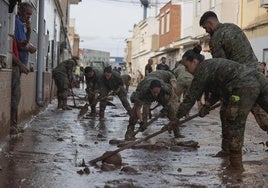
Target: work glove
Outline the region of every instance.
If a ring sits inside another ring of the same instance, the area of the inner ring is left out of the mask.
[[[209,114],[209,112],[210,106],[209,106],[205,104],[203,105],[202,106],[199,111],[199,116],[202,117],[207,116],[205,115]]]
[[[146,126],[144,122],[142,121],[140,121],[138,122],[140,126],[139,127],[139,131],[142,132],[146,129]]]

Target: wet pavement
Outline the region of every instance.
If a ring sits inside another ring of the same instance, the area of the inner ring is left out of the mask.
[[[196,118],[183,125],[181,132],[184,138],[174,139],[172,134],[166,132],[132,148],[120,152],[122,162],[122,166],[105,165],[100,162],[93,166],[88,163],[108,151],[117,150],[117,145],[112,145],[108,142],[115,139],[123,141],[128,122],[128,117],[117,97],[112,100],[116,107],[108,106],[104,120],[86,114],[83,118],[77,119],[80,109],[75,108],[70,111],[57,110],[55,99],[45,110],[26,124],[24,132],[0,144],[0,187],[51,187],[55,188],[66,187],[146,187],[150,188],[155,187],[268,187],[268,148],[266,144],[268,140],[268,135],[258,127],[252,117],[247,122],[243,152],[243,160],[245,171],[241,173],[231,173],[227,170],[228,160],[211,157],[220,150],[221,136],[221,128],[217,110],[204,118]],[[160,118],[144,132],[136,135],[137,139],[142,138],[161,129],[169,121],[165,118]],[[180,146],[179,142],[184,143],[188,141],[197,142],[199,147]],[[82,97],[84,91],[76,88],[73,92]],[[84,105],[85,101],[76,99],[76,103],[80,106]],[[197,113],[195,107],[190,114]],[[71,96],[68,103],[73,104]]]

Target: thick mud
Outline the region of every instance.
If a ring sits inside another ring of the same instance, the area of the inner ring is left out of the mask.
[[[243,162],[245,170],[242,174],[228,171],[228,159],[216,158],[212,156],[220,150],[221,138],[221,128],[217,110],[204,118],[196,118],[186,123],[181,128],[181,132],[184,138],[173,139],[173,135],[167,132],[120,152],[121,165],[98,162],[94,165],[89,164],[89,161],[101,156],[107,151],[115,151],[120,144],[124,144],[124,136],[128,123],[128,116],[116,96],[112,102],[116,106],[108,106],[106,110],[105,119],[99,120],[99,116],[93,117],[87,113],[78,119],[79,107],[69,111],[56,110],[56,100],[51,103],[45,111],[41,113],[26,125],[25,132],[4,142],[1,142],[0,161],[0,187],[51,187],[55,188],[66,187],[146,187],[150,188],[155,187],[268,187],[268,149],[267,145],[268,135],[259,128],[254,119],[250,116],[247,123],[243,153]],[[137,139],[142,138],[159,130],[169,121],[165,118],[160,118],[143,132],[136,135]],[[76,89],[75,93],[82,98],[84,94],[82,90]],[[76,104],[80,106],[84,105],[86,101],[77,99]],[[197,113],[195,107],[190,114]],[[73,105],[72,97],[68,102]],[[157,114],[157,108],[152,114]]]

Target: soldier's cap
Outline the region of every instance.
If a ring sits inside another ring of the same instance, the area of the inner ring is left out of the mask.
[[[85,71],[86,74],[93,71],[92,67],[87,66],[84,71]]]
[[[208,18],[214,17],[214,18],[218,19],[216,14],[212,11],[208,11],[204,13],[201,17],[199,23],[200,26],[202,26]]]
[[[105,72],[108,73],[112,73],[112,67],[110,66],[104,68],[104,74]]]
[[[158,80],[152,80],[150,84],[150,89],[157,88],[155,87],[160,88],[161,88],[161,82]]]

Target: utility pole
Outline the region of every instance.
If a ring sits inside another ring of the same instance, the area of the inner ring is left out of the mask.
[[[141,3],[144,8],[143,16],[143,20],[145,20],[147,17],[147,9],[149,5],[149,0],[140,0]]]

